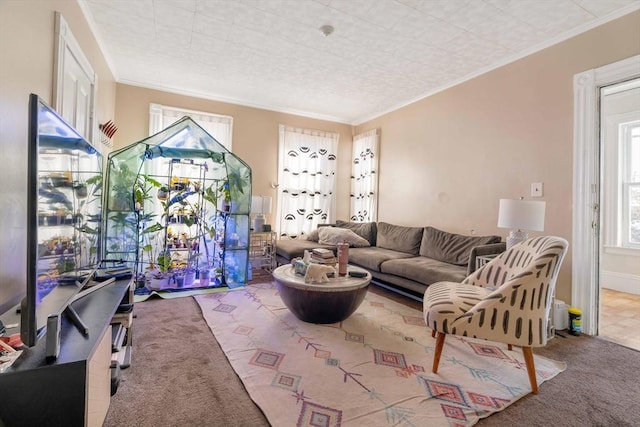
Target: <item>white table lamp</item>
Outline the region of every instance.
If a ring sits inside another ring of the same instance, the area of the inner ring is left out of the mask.
[[[518,200],[514,199],[500,199],[499,208],[498,227],[512,229],[507,239],[507,249],[514,245],[527,239],[528,235],[527,231],[544,231],[544,225],[546,201],[537,201],[525,200],[522,198]]]
[[[253,222],[253,230],[258,232],[262,232],[264,228],[265,220],[265,214],[270,214],[272,206],[272,198],[269,196],[252,196],[251,213],[255,215]]]

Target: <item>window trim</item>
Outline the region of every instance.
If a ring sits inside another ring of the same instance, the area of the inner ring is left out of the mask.
[[[628,216],[626,209],[625,181],[627,173],[628,164],[622,160],[629,157],[626,153],[628,149],[623,144],[623,138],[621,129],[623,125],[638,121],[638,111],[634,111],[611,115],[606,118],[606,140],[614,141],[603,148],[603,172],[606,177],[603,183],[605,187],[602,212],[609,220],[603,221],[604,229],[604,246],[609,249],[605,252],[611,253],[611,248],[626,249],[630,251],[640,251],[640,245],[630,243],[625,235],[628,227]]]
[[[629,234],[631,226],[629,215],[630,205],[629,195],[632,187],[640,187],[640,181],[631,181],[631,161],[632,163],[631,148],[633,138],[631,134],[633,129],[640,129],[640,119],[629,122],[619,123],[620,150],[621,156],[619,161],[621,169],[620,178],[620,203],[621,207],[620,224],[619,228],[620,232],[620,238],[619,242],[622,247],[632,249],[640,250],[640,243],[634,243],[629,240]],[[636,119],[640,113],[636,112]]]

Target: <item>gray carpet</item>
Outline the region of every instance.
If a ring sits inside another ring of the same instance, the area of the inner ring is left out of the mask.
[[[153,299],[136,304],[133,338],[134,348],[132,366],[122,372],[120,387],[112,400],[104,426],[249,426],[269,426],[268,422],[258,407],[252,402],[202,317],[199,306],[191,297],[167,300]],[[479,422],[477,426],[534,426],[547,425],[570,426],[637,426],[640,419],[640,352],[635,351],[600,339],[583,335],[579,337],[555,338],[544,349],[535,349],[534,353],[569,363],[567,370],[540,386],[539,396],[528,395],[503,411]],[[369,290],[420,309],[421,304],[373,286]]]

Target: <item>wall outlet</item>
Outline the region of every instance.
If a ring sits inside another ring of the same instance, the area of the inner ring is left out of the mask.
[[[539,182],[541,183],[532,183],[531,186],[531,197],[542,197],[543,195],[543,183]]]

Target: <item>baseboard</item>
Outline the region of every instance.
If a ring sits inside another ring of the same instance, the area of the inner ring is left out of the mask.
[[[391,291],[404,296],[410,298],[419,302],[423,302],[423,298],[422,298],[415,294],[401,289],[398,287],[392,286],[373,278],[370,282],[375,285]]]
[[[630,274],[607,271],[601,271],[601,278],[600,283],[602,288],[610,289],[616,291],[640,295],[640,276]]]

